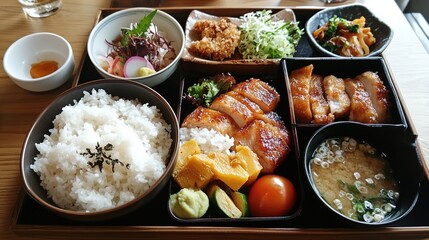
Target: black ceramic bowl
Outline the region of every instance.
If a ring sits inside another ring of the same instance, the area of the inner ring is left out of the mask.
[[[122,80],[107,79],[88,82],[68,90],[59,95],[39,116],[30,130],[24,142],[21,154],[21,174],[26,192],[37,202],[47,209],[59,215],[73,220],[90,221],[106,220],[124,215],[151,201],[166,185],[169,181],[174,168],[179,147],[178,122],[174,112],[166,100],[154,90],[140,83],[129,80]],[[61,113],[63,107],[77,101],[83,97],[83,91],[91,92],[92,89],[104,89],[106,93],[126,99],[139,99],[141,103],[147,103],[151,106],[155,106],[161,111],[166,122],[171,125],[171,131],[170,135],[173,140],[170,151],[170,155],[166,162],[166,167],[165,171],[155,183],[144,193],[132,200],[128,202],[113,208],[91,212],[67,210],[59,207],[47,196],[47,192],[40,185],[41,181],[40,178],[30,167],[38,153],[35,144],[43,141],[45,134],[49,134],[49,129],[53,128],[53,121],[58,114]]]
[[[377,42],[370,47],[370,53],[365,57],[372,56],[376,56],[381,54],[389,44],[393,36],[393,31],[389,26],[379,19],[367,8],[361,4],[352,4],[348,5],[327,8],[316,13],[306,22],[305,31],[308,37],[310,44],[322,54],[326,56],[337,57],[343,57],[327,50],[321,46],[313,36],[313,32],[327,23],[329,19],[335,16],[349,20],[357,19],[364,15],[366,22],[365,26],[369,26]]]
[[[407,138],[403,136],[398,132],[392,131],[390,127],[380,127],[353,122],[336,122],[325,126],[316,131],[309,141],[305,149],[304,156],[304,167],[307,180],[313,191],[324,207],[331,209],[333,213],[350,222],[362,225],[383,225],[395,222],[406,216],[413,208],[418,198],[420,185],[423,175],[421,163],[417,153],[413,142],[408,142]],[[399,183],[399,191],[400,195],[396,207],[391,214],[379,222],[368,223],[350,218],[342,214],[328,204],[324,198],[320,194],[313,181],[313,176],[311,172],[310,163],[313,154],[318,145],[326,139],[336,137],[342,137],[348,136],[358,140],[365,141],[378,150],[385,154],[393,171],[394,177]]]

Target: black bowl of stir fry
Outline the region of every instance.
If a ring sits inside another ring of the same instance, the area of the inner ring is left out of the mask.
[[[350,5],[328,8],[320,11],[313,15],[306,23],[305,30],[310,43],[314,47],[324,56],[339,57],[363,57],[376,56],[381,54],[389,44],[393,36],[393,31],[389,26],[380,20],[367,8],[363,5],[359,4],[350,4]]]

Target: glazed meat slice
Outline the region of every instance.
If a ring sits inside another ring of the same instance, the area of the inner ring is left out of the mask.
[[[258,114],[263,113],[263,110],[254,102],[245,96],[234,91],[230,91],[226,93],[228,95],[235,98],[237,100],[248,107],[254,114]]]
[[[244,104],[239,101],[235,98],[227,94],[221,94],[210,104],[209,108],[225,113],[231,117],[240,128],[242,128],[252,121],[254,118],[253,111]]]
[[[276,168],[282,163],[291,150],[290,145],[290,136],[287,129],[275,126],[260,120],[255,120],[244,128],[239,130],[234,136],[235,141],[235,145],[245,145],[252,149],[259,157],[259,161],[263,168],[260,173],[273,173]]]
[[[379,77],[377,73],[368,71],[361,74],[355,78],[363,83],[365,89],[368,93],[372,103],[378,115],[378,123],[385,123],[390,121],[391,117],[389,108],[390,106],[388,96],[388,90]]]
[[[323,78],[323,85],[325,96],[330,108],[330,113],[334,114],[335,118],[348,117],[350,110],[350,99],[345,91],[345,87],[344,82],[342,78],[338,78],[332,75],[330,75]]]
[[[255,115],[255,119],[258,119],[270,124],[278,127],[285,128],[285,126],[281,116],[278,115],[277,112],[272,111],[267,113],[257,114]]]
[[[290,88],[293,101],[294,110],[295,116],[297,123],[310,123],[313,119],[310,102],[310,83],[313,69],[313,65],[311,64],[292,71],[289,76]]]
[[[330,112],[330,108],[324,96],[323,87],[323,77],[319,75],[314,74],[311,78],[309,96],[310,94],[310,101],[311,109],[313,117],[313,123],[318,124],[326,124],[334,121],[334,115]]]
[[[185,117],[184,121],[183,121],[181,126],[189,128],[196,127],[204,128],[213,129],[223,134],[227,134],[231,137],[239,128],[235,122],[230,116],[222,112],[210,109],[205,107],[199,106],[195,110]]]
[[[349,79],[344,79],[345,87],[347,93],[350,97],[351,101],[351,105],[350,109],[349,120],[354,121],[365,123],[377,123],[377,113],[373,106],[370,98],[368,92],[364,89],[364,85],[359,80]]]
[[[248,98],[255,103],[265,112],[273,111],[277,105],[280,100],[280,96],[276,90],[267,83],[259,79],[252,78],[250,79],[239,83],[232,88],[232,90],[243,95]]]

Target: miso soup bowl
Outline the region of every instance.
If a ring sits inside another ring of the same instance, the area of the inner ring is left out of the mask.
[[[355,122],[345,121],[343,122],[336,122],[322,127],[316,131],[310,139],[306,146],[304,156],[304,167],[307,181],[314,194],[322,206],[329,209],[333,215],[339,216],[347,222],[351,224],[366,225],[386,225],[397,221],[405,217],[413,208],[417,201],[419,194],[420,183],[423,177],[423,173],[421,163],[412,140],[408,141],[407,139],[413,139],[402,135],[388,127],[381,127],[374,125],[357,123]],[[385,154],[393,171],[394,177],[399,184],[399,197],[396,206],[391,213],[379,222],[367,222],[353,219],[344,215],[327,203],[325,199],[320,194],[313,180],[315,176],[311,172],[310,165],[315,149],[326,139],[337,137],[346,137],[349,136],[359,141],[364,141],[368,143],[373,147]]]

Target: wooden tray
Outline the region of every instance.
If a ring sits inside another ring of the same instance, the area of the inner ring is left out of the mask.
[[[393,224],[382,227],[358,227],[354,225],[349,225],[340,219],[333,216],[326,210],[319,206],[309,188],[304,185],[304,194],[302,210],[298,216],[293,219],[263,222],[215,222],[189,223],[176,221],[168,214],[168,207],[169,187],[162,191],[157,200],[124,217],[104,222],[76,222],[57,216],[40,206],[23,191],[20,196],[12,216],[12,229],[17,235],[34,236],[71,236],[78,237],[83,235],[98,238],[118,237],[118,233],[124,239],[151,237],[170,239],[177,238],[193,238],[216,239],[220,237],[231,237],[253,239],[282,239],[289,237],[304,239],[335,237],[341,236],[350,239],[374,238],[381,237],[389,239],[394,238],[414,238],[428,236],[429,230],[429,203],[429,181],[425,177],[422,182],[419,199],[413,211],[401,220]],[[180,85],[183,75],[180,68],[165,82],[154,89],[164,96],[174,109],[179,109],[181,93]],[[78,72],[73,82],[73,86],[101,78],[93,66],[86,52],[82,57]],[[226,8],[203,8],[199,10],[215,15],[238,16],[259,9],[254,8],[234,9]],[[304,35],[299,45],[295,57],[320,57],[316,51],[311,48]],[[159,8],[174,16],[184,27],[188,14],[195,8]],[[308,18],[319,9],[292,9],[302,27]],[[102,18],[120,9],[120,8],[100,9],[96,20],[98,21]],[[405,108],[405,114],[408,125],[407,132],[412,137],[416,135],[412,125],[410,126],[408,113]],[[282,8],[270,8],[274,11]],[[419,157],[417,148],[415,157]]]

